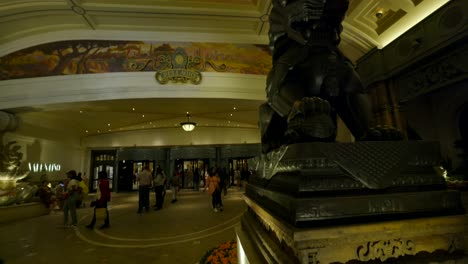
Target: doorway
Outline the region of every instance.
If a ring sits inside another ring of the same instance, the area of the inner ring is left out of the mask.
[[[200,181],[204,180],[204,172],[205,168],[210,162],[206,159],[183,159],[185,160],[179,159],[181,160],[176,160],[175,165],[175,172],[180,176],[181,184],[182,188],[192,188],[197,189],[200,185]]]
[[[89,185],[89,191],[92,192],[96,191],[97,187],[98,177],[98,173],[101,171],[106,171],[110,186],[112,191],[114,187],[114,182],[113,182],[115,170],[116,161],[115,157],[116,153],[115,150],[108,150],[104,151],[91,151],[92,164],[92,168],[90,180]]]
[[[128,160],[123,160],[118,163],[119,178],[118,183],[118,191],[134,191],[138,190],[138,185],[136,179],[137,174],[141,172],[144,167],[148,166],[152,174],[155,167],[155,162],[151,160],[142,160],[138,161]]]
[[[242,157],[244,158],[235,158],[229,159],[229,168],[230,182],[231,186],[241,186],[241,181],[248,181],[250,177],[250,172],[248,166],[248,158]]]
[[[134,172],[134,162],[130,160],[121,160],[123,161],[119,161],[118,168],[118,190],[119,192],[124,191],[124,192],[129,191],[136,190],[136,175]]]

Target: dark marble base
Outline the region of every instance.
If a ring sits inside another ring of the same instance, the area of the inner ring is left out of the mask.
[[[375,221],[390,220],[428,216],[460,214],[464,213],[459,191],[445,190],[414,192],[385,193],[366,195],[343,195],[312,197],[296,197],[262,188],[254,185],[248,185],[246,191],[246,196],[255,201],[265,209],[280,217],[288,222],[297,226],[318,226],[340,224],[358,223]]]
[[[243,263],[301,263],[308,264],[331,263],[337,264],[368,263],[430,263],[457,264],[465,263],[468,259],[468,220],[468,215],[458,215],[387,221],[328,226],[298,227],[287,222],[266,210],[263,206],[248,197],[244,197],[249,209],[242,217],[242,228],[236,229],[238,240],[239,255]]]
[[[246,196],[255,201],[267,210],[296,226],[310,226],[390,220],[428,216],[464,214],[459,191],[447,191],[444,178],[435,172],[434,167],[438,164],[440,157],[438,144],[434,142],[399,141],[395,142],[318,143],[318,142],[294,144],[286,146],[255,159],[250,165],[256,170],[246,190]]]

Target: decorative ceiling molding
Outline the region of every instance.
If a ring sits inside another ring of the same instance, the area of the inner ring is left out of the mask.
[[[377,20],[377,25],[378,25],[376,29],[377,34],[381,34],[386,30],[393,25],[405,15],[407,14],[404,10],[400,9],[399,8],[396,12],[390,9],[390,10],[385,11],[383,15],[380,19]]]
[[[70,5],[73,12],[82,17],[82,18],[89,27],[93,30],[97,29],[96,28],[96,25],[92,22],[91,18],[87,15],[87,11],[76,2],[78,1],[72,0],[68,0],[68,4]]]
[[[411,29],[403,34],[398,39],[381,50],[374,49],[365,56],[358,60],[357,69],[365,86],[383,80],[401,75],[405,75],[406,80],[409,82],[416,81],[421,82],[421,78],[417,79],[415,73],[409,73],[405,71],[411,67],[419,67],[422,65],[430,64],[437,56],[432,54],[442,54],[446,53],[444,49],[452,50],[459,46],[464,47],[468,33],[468,6],[467,2],[459,1],[451,1],[451,2]],[[429,79],[436,79],[443,75],[450,76],[449,79],[453,77],[452,72],[458,73],[462,68],[459,64],[453,67],[444,63],[439,63],[433,67],[429,67],[425,75]],[[460,53],[453,57],[457,63],[466,59],[461,51]],[[438,74],[438,72],[446,71],[448,74]],[[431,70],[434,70],[434,75],[430,75]],[[444,58],[439,61],[447,60],[450,58]],[[419,5],[424,5],[424,1]]]
[[[363,0],[351,0],[346,15],[347,16],[355,11],[356,8],[360,5]]]
[[[416,6],[407,7],[403,9],[409,13],[400,19],[385,31],[379,35],[377,39],[379,43],[378,48],[381,49],[385,47],[407,31],[419,23],[427,17],[446,4],[450,2],[450,0],[425,0]]]
[[[271,0],[181,0],[175,1],[151,0],[110,0],[2,0],[0,4],[0,56],[4,55],[23,48],[54,41],[84,39],[167,41],[218,42],[231,43],[266,44],[268,40],[268,14],[271,9]],[[361,57],[374,47],[383,48],[403,33],[449,1],[450,0],[401,0],[397,1],[383,0],[351,0],[342,37],[347,46],[355,48],[343,51],[346,55],[355,59]],[[394,15],[383,18],[379,23],[375,12],[379,10],[396,10]]]
[[[361,35],[365,35],[367,39],[372,39],[380,50],[435,11],[451,0],[401,0],[397,1],[379,0],[370,1],[356,0],[352,0],[350,6],[345,23],[357,29]]]

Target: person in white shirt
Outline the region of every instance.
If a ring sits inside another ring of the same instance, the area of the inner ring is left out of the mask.
[[[136,179],[139,185],[139,205],[137,213],[142,213],[142,212],[143,206],[148,213],[150,206],[149,197],[150,187],[151,189],[153,179],[148,166],[145,166],[141,172],[137,175],[137,179]]]
[[[64,194],[64,209],[63,207],[64,213],[64,225],[68,227],[68,219],[69,213],[70,213],[72,220],[71,226],[76,226],[77,224],[76,204],[77,202],[80,198],[79,189],[78,191],[79,186],[79,182],[77,180],[77,176],[76,171],[72,170],[68,172],[67,171],[67,176],[69,179],[68,183],[66,186],[66,190]]]

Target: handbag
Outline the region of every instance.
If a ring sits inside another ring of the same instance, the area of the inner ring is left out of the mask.
[[[105,208],[96,208],[95,211],[96,219],[103,219],[107,217],[107,209]]]

